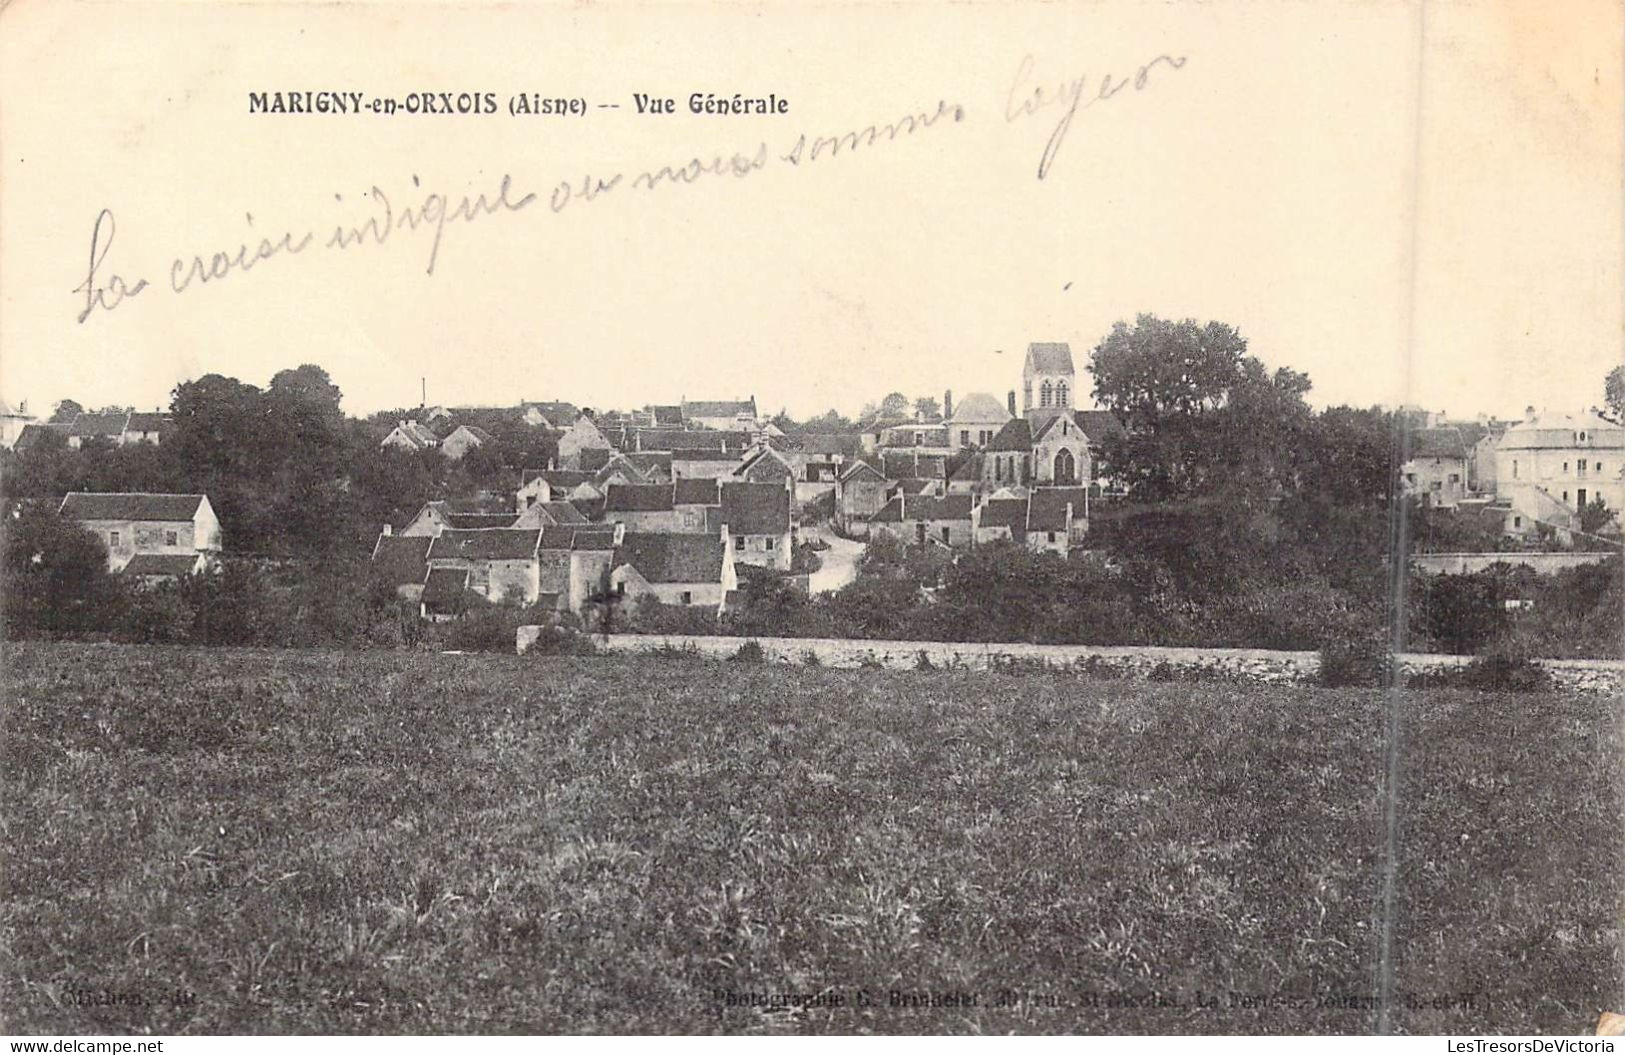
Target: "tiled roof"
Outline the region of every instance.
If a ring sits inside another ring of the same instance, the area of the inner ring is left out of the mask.
[[[1031,372],[1053,374],[1074,374],[1074,367],[1069,344],[1062,342],[1035,342],[1028,345],[1024,369]]]
[[[1031,452],[1033,438],[1031,426],[1026,418],[1014,418],[1006,423],[993,438],[986,449],[990,452]]]
[[[957,482],[967,482],[978,481],[981,477],[985,458],[980,454],[976,454],[964,459],[951,475],[950,480]]]
[[[710,418],[733,417],[744,415],[751,417],[756,417],[756,409],[754,399],[743,401],[685,401],[682,405],[682,412],[686,418]]]
[[[467,588],[469,573],[467,569],[433,568],[427,574],[421,599],[427,607],[442,610],[449,610],[461,608],[464,592]]]
[[[585,483],[594,483],[594,473],[578,470],[551,470],[524,470],[523,482],[527,483],[538,478],[544,479],[556,492],[567,492]]]
[[[551,550],[608,550],[614,548],[614,527],[606,525],[586,526],[550,526],[541,530],[541,548]]]
[[[922,441],[918,446],[933,447],[944,447],[949,445],[949,429],[941,426],[918,424],[892,426],[886,429],[882,436],[882,446],[901,447],[915,446],[914,437],[920,434]]]
[[[684,419],[682,407],[674,405],[659,405],[650,407],[650,411],[654,424],[658,427],[681,427]]]
[[[839,479],[843,482],[851,481],[862,475],[871,475],[877,480],[884,480],[884,476],[872,465],[864,461],[859,460],[849,463],[843,470]]]
[[[58,513],[64,518],[78,520],[114,520],[175,522],[192,520],[205,496],[193,494],[101,493],[71,492],[65,496]]]
[[[70,427],[65,424],[39,423],[25,424],[13,445],[13,450],[26,450],[49,442],[65,443]]]
[[[971,495],[950,495],[943,497],[923,495],[902,496],[902,515],[904,520],[969,520],[972,506]]]
[[[432,536],[379,535],[371,560],[377,572],[395,585],[408,584],[418,584],[423,583],[427,566],[426,558],[430,545],[434,540]]]
[[[183,577],[191,574],[197,568],[198,554],[163,554],[141,553],[132,557],[122,569],[123,574],[134,576],[160,576]]]
[[[637,451],[624,454],[625,460],[646,476],[653,477],[657,475],[669,477],[672,458],[671,452],[651,451]]]
[[[715,478],[680,478],[674,481],[673,505],[720,505],[719,485]]]
[[[992,395],[984,392],[969,393],[954,406],[950,422],[955,423],[965,422],[978,424],[1009,421],[1012,417],[1004,403]]]
[[[945,479],[947,459],[945,454],[924,454],[903,450],[883,451],[882,458],[884,476],[888,478],[926,478]]]
[[[879,510],[869,518],[870,522],[883,523],[898,523],[902,522],[903,497],[899,495],[893,497]]]
[[[71,435],[81,437],[115,437],[123,434],[130,415],[124,411],[118,413],[82,413],[77,416],[71,426]]]
[[[674,462],[735,462],[739,460],[739,453],[713,449],[680,449],[671,452]]]
[[[490,528],[467,530],[449,528],[433,539],[426,558],[430,561],[445,559],[493,560],[524,560],[534,556],[538,546],[540,532],[535,529]]]
[[[1090,409],[1074,411],[1073,418],[1091,443],[1097,445],[1109,438],[1124,435],[1125,431],[1121,423],[1113,413],[1107,410]]]
[[[899,493],[906,495],[919,495],[929,491],[934,491],[938,485],[939,481],[916,478],[903,478],[896,481],[896,488]]]
[[[558,500],[539,503],[539,507],[554,524],[564,525],[587,524],[587,520],[577,508],[569,501]]]
[[[518,516],[514,513],[454,512],[441,509],[440,513],[448,528],[467,530],[510,527]]]
[[[579,465],[581,471],[590,472],[596,472],[604,468],[613,458],[617,456],[617,452],[609,448],[602,448],[590,447],[579,450]]]
[[[656,512],[673,510],[673,484],[611,484],[607,487],[604,511],[606,515],[623,512]]]
[[[721,583],[726,544],[718,536],[687,533],[644,533],[626,532],[616,557],[616,564],[631,564],[649,583]]]
[[[791,495],[786,487],[776,483],[761,483],[727,481],[720,483],[722,516],[722,521],[731,533],[737,535],[781,535],[789,532],[791,521]]]
[[[1066,516],[1066,506],[1071,503],[1074,519],[1082,519],[1085,515],[1088,489],[1080,487],[1038,487],[1030,493],[1027,526],[1030,531],[1067,531]]]
[[[1410,458],[1439,458],[1466,459],[1465,445],[1460,431],[1454,427],[1410,430],[1406,435],[1407,442],[1405,446]]]
[[[142,433],[161,432],[169,426],[170,420],[166,414],[155,412],[140,412],[130,414],[125,431]]]
[[[855,457],[861,451],[861,441],[859,435],[842,433],[803,433],[793,437],[799,449],[811,456],[839,454],[848,457]]]
[[[1027,519],[1028,503],[1026,499],[990,499],[981,506],[979,525],[986,528],[1003,527],[1012,529],[1018,536],[1025,528]]]

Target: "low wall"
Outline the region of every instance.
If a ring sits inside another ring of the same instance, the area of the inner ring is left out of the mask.
[[[1610,552],[1583,553],[1571,552],[1493,552],[1489,553],[1437,553],[1417,554],[1412,557],[1412,563],[1418,570],[1431,574],[1470,574],[1482,571],[1498,563],[1528,567],[1541,574],[1549,574],[1582,566],[1600,563],[1616,553]]]
[[[803,664],[811,654],[823,666],[838,668],[873,666],[909,671],[922,665],[922,657],[934,667],[972,670],[1031,665],[1147,681],[1166,676],[1233,678],[1257,683],[1312,684],[1318,675],[1319,660],[1316,652],[1135,646],[1090,646],[841,639],[615,634],[592,637],[600,652],[645,653],[676,649],[721,659],[731,658],[748,639],[757,642],[766,661]],[[1550,672],[1558,688],[1587,693],[1618,693],[1625,685],[1625,662],[1605,660],[1542,660],[1541,665]],[[1473,657],[1406,653],[1398,658],[1401,670],[1406,675],[1467,664]],[[536,638],[540,627],[519,627],[517,649],[522,654]]]

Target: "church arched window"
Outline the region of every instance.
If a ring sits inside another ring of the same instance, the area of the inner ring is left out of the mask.
[[[1068,395],[1068,386],[1065,380],[1058,382],[1055,402],[1057,406],[1064,407],[1069,406]]]
[[[1040,406],[1046,408],[1052,406],[1053,390],[1052,385],[1050,381],[1046,379],[1041,386],[1041,399]]]

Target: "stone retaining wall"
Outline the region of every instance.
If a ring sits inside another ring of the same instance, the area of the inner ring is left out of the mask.
[[[1482,571],[1498,563],[1528,567],[1540,574],[1550,574],[1582,566],[1600,563],[1615,555],[1618,551],[1589,553],[1581,552],[1502,552],[1480,553],[1439,553],[1417,554],[1412,557],[1412,563],[1418,570],[1431,574],[1470,574]]]
[[[1088,646],[839,639],[617,634],[592,637],[600,652],[645,653],[674,649],[725,659],[734,656],[748,639],[757,642],[766,661],[803,664],[813,655],[820,665],[838,668],[875,667],[912,670],[925,666],[970,670],[1047,668],[1142,680],[1179,680],[1204,677],[1279,684],[1313,684],[1319,669],[1318,653],[1268,650],[1179,648],[1143,646]],[[1625,685],[1625,662],[1601,660],[1542,660],[1559,688],[1590,693],[1618,693]],[[1400,668],[1405,675],[1462,665],[1472,657],[1417,654],[1401,655]],[[536,638],[540,627],[520,627],[517,648],[522,654]]]

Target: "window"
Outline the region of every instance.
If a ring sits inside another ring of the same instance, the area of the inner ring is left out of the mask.
[[[120,533],[117,531],[111,531],[109,534],[109,545],[112,549],[118,547],[120,543]]]
[[[1060,381],[1057,386],[1056,405],[1061,407],[1065,407],[1069,405],[1068,398],[1068,384],[1064,381]]]
[[[1048,542],[1053,543],[1056,541],[1056,534],[1053,530],[1047,533]]]
[[[175,547],[179,545],[178,540],[178,531],[165,531],[166,546]]]
[[[1562,498],[1564,502],[1569,502],[1569,493],[1566,489],[1562,493]]]
[[[680,600],[683,605],[691,605],[693,602],[692,591],[682,591],[680,594]]]
[[[1432,481],[1430,484],[1430,490],[1434,492],[1438,492],[1442,490],[1443,484],[1439,481]]]
[[[986,446],[990,441],[992,435],[990,430],[981,430],[979,437],[979,444],[982,446]]]
[[[966,429],[962,429],[960,433],[960,447],[970,446],[970,430]]]
[[[746,547],[746,536],[740,535],[735,537],[735,543],[736,549],[743,551]]]
[[[1041,407],[1048,407],[1052,405],[1053,391],[1052,385],[1050,381],[1046,380],[1041,384],[1041,399],[1040,403]]]
[[[942,541],[946,542],[950,541],[950,528],[945,525],[940,528],[940,533]]]
[[[914,446],[923,446],[924,434],[920,432],[914,432]]]
[[[1460,478],[1459,474],[1450,474],[1448,478],[1450,483],[1454,484],[1460,482]]]
[[[1519,472],[1519,465],[1517,460],[1513,460],[1511,465],[1513,478],[1518,478]]]
[[[1562,464],[1562,471],[1566,474],[1569,470],[1569,464],[1566,460]]]
[[[616,583],[615,593],[617,597],[625,597],[625,584],[624,580]]]
[[[1514,528],[1521,528],[1521,516],[1516,516],[1513,518],[1514,522]]]

